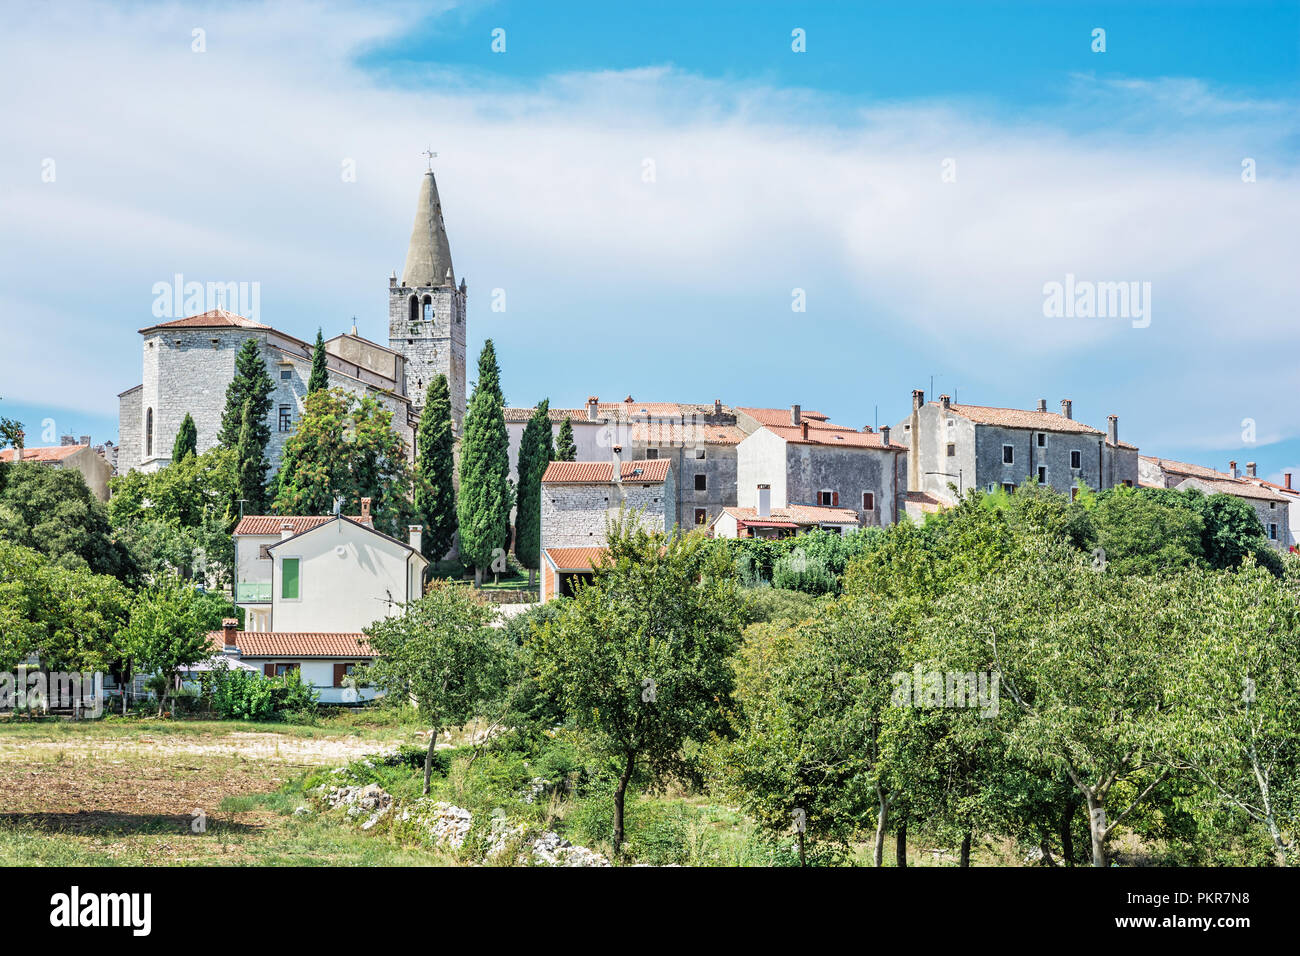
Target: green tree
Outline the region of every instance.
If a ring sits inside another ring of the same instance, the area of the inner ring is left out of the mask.
[[[455,451],[450,392],[446,376],[440,373],[429,384],[416,438],[416,462],[414,510],[424,529],[422,548],[424,555],[432,562],[440,561],[449,551],[455,540],[457,521],[454,481],[455,473]]]
[[[218,440],[222,446],[233,449],[238,445],[242,429],[245,402],[252,402],[256,444],[264,452],[270,440],[269,416],[272,404],[271,394],[274,386],[266,367],[258,340],[251,338],[244,342],[236,355],[234,376],[227,388],[226,399]]]
[[[176,463],[188,457],[197,455],[197,428],[191,415],[187,411],[177,432],[172,451],[171,462]]]
[[[515,552],[521,564],[529,570],[529,588],[534,586],[536,570],[540,567],[541,520],[541,480],[546,467],[554,456],[548,400],[542,400],[522,432],[518,455],[518,478],[516,512],[516,533]]]
[[[244,406],[239,440],[236,446],[236,492],[247,513],[260,514],[266,509],[267,489],[266,475],[268,464],[264,456],[264,447],[258,442],[258,424],[255,418],[253,402],[249,399]]]
[[[176,579],[162,581],[140,592],[132,603],[126,631],[126,644],[136,669],[159,675],[164,692],[159,694],[159,717],[163,712],[167,697],[175,692],[179,670],[212,654],[208,633],[219,629],[221,620],[230,609],[223,602],[206,598],[192,586]]]
[[[510,496],[508,442],[494,349],[489,339],[480,357],[479,376],[465,421],[461,451],[459,495],[457,505],[461,560],[475,568],[475,584],[481,584],[484,569],[490,568],[495,557],[503,551],[509,537]]]
[[[88,489],[80,473],[23,462],[11,465],[7,471],[4,488],[0,492],[0,537],[40,552],[64,567],[84,567],[95,573],[109,574],[124,580],[132,580],[139,573],[130,553],[110,528],[105,507]]]
[[[490,606],[478,603],[461,585],[435,580],[422,598],[406,606],[402,615],[381,620],[365,629],[370,645],[376,657],[358,679],[399,697],[412,699],[431,731],[424,769],[423,794],[429,792],[433,753],[444,729],[465,723],[484,712],[503,694],[508,662],[508,650],[501,630],[490,626],[495,613]]]
[[[322,332],[318,327],[318,331],[312,354],[312,366],[308,384],[308,393],[312,393],[329,387],[327,359]]]
[[[686,770],[682,750],[688,741],[703,742],[726,729],[725,710],[729,706],[733,677],[728,659],[739,638],[742,614],[732,567],[720,552],[708,548],[700,535],[669,535],[640,528],[635,515],[621,514],[606,527],[608,558],[589,585],[581,585],[553,620],[541,627],[529,642],[541,686],[554,695],[614,773],[613,851],[620,854],[624,840],[624,810],[627,787],[638,769],[655,781]]]
[[[1103,551],[1106,563],[1117,573],[1151,574],[1204,565],[1202,542],[1204,523],[1197,511],[1182,504],[1168,504],[1142,490],[1120,487],[1098,495],[1096,504],[1090,513],[1095,545]]]
[[[576,447],[571,419],[566,415],[555,438],[555,453],[554,460],[561,461],[576,461]]]

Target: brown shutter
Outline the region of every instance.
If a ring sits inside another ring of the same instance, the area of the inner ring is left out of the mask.
[[[834,491],[832,494],[832,507],[839,507],[839,498],[838,491]]]
[[[264,675],[267,677],[275,677],[275,663],[264,663]]]
[[[344,686],[344,681],[346,677],[346,663],[334,663],[333,668],[333,687],[340,688]]]

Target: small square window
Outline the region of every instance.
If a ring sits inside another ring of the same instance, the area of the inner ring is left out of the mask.
[[[833,496],[833,492],[828,490],[819,491],[819,504],[826,507],[832,506]]]
[[[1081,452],[1078,450],[1072,450],[1070,453],[1070,467],[1073,469],[1077,469],[1081,468]]]
[[[1002,460],[1004,464],[1014,464],[1014,447],[1010,445],[1002,445]]]
[[[646,451],[646,460],[657,460],[659,456],[659,450],[656,448],[648,448]]]
[[[956,452],[956,448],[955,443],[948,443],[946,447],[946,453],[947,457],[955,457]]]
[[[863,505],[863,510],[869,512],[874,512],[874,493],[870,492],[864,492],[862,497]]]
[[[696,460],[705,460],[706,456],[706,450],[701,448],[695,450],[695,456]]]
[[[1016,485],[1011,482],[1003,482],[1002,487],[1003,491],[1009,494],[1012,493],[1016,490]]]
[[[1123,479],[1123,485],[1130,488],[1133,487],[1133,481],[1130,479]]]
[[[694,487],[696,491],[703,491],[707,490],[707,475],[702,473],[694,475]]]
[[[275,677],[282,677],[299,670],[299,663],[277,663],[275,666]]]
[[[707,510],[703,508],[694,508],[694,518],[696,526],[701,526],[707,524]]]
[[[1036,434],[1037,447],[1046,447],[1046,437],[1047,437],[1045,433],[1040,432]]]
[[[280,379],[283,381],[291,380],[292,376],[292,369],[282,369],[280,372]]]

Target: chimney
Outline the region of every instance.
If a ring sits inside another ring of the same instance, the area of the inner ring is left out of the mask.
[[[798,426],[802,423],[801,410],[801,406],[798,404],[793,404],[790,406],[791,418],[791,424],[794,426]]]
[[[78,444],[86,446],[90,446],[91,436],[89,435],[81,435],[79,438]]]
[[[1061,402],[1061,415],[1068,419],[1072,419],[1072,401],[1068,399],[1063,399]]]
[[[1037,400],[1037,411],[1045,413],[1047,410],[1047,401],[1044,397]]]
[[[939,398],[942,408],[946,413],[950,408],[950,396],[942,393]]]
[[[864,425],[861,432],[869,434],[874,433],[874,428],[870,425]]]
[[[890,447],[890,426],[886,425],[881,427],[880,431],[882,447]]]
[[[1107,442],[1113,446],[1118,446],[1118,415],[1110,414],[1107,419],[1108,424],[1107,435]]]
[[[598,407],[599,399],[595,396],[590,396],[587,400],[587,417],[589,421],[597,421],[599,418],[599,411]]]
[[[809,427],[807,421],[800,421],[800,429],[801,439],[806,441],[808,439]]]
[[[914,389],[912,392],[912,409],[915,411],[920,409],[924,404],[924,390]]]
[[[722,415],[723,407],[722,403],[720,399],[715,399],[714,404],[714,413],[716,417]]]
[[[1247,462],[1246,467],[1246,475],[1251,478],[1256,478],[1256,462]]]
[[[612,468],[612,478],[615,483],[622,483],[622,478],[621,466],[622,462],[621,456],[622,445],[614,445],[612,448],[613,457]]]
[[[281,529],[280,533],[282,541],[293,536],[295,532],[295,525],[291,522],[286,520],[281,522]]]
[[[237,657],[240,653],[236,640],[236,636],[238,627],[238,620],[235,618],[224,618],[222,621],[223,643],[223,653]]]
[[[1284,472],[1284,485],[1287,490],[1292,490],[1292,472]]]
[[[1229,462],[1229,472],[1233,478],[1238,478],[1238,473],[1237,462],[1233,460]]]
[[[361,510],[359,522],[367,526],[372,526],[371,507],[372,499],[369,497],[361,497]]]
[[[416,552],[420,552],[422,548],[422,526],[417,524],[408,525],[409,546]]]
[[[63,447],[72,446],[76,444],[76,438],[71,435],[66,435],[60,437],[60,446]]]
[[[756,516],[760,518],[769,518],[771,514],[771,488],[770,484],[757,484],[757,503]]]

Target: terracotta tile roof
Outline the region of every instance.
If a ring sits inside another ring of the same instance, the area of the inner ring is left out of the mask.
[[[23,462],[49,462],[60,461],[90,446],[86,445],[65,445],[49,447],[24,448],[22,458]],[[14,461],[14,449],[6,449],[0,453],[0,461]]]
[[[862,432],[845,427],[810,423],[805,438],[802,427],[790,426],[764,426],[766,430],[791,443],[836,447],[872,448],[902,453],[906,451],[906,447],[891,439],[891,444],[887,448],[883,445],[881,433],[875,432]]]
[[[237,535],[280,535],[281,525],[286,522],[292,523],[295,535],[330,521],[332,516],[257,516],[249,515],[243,517],[238,523],[233,533]]]
[[[755,508],[747,507],[727,506],[721,510],[747,525],[752,522],[765,524],[789,522],[799,526],[809,526],[821,524],[859,524],[859,514],[850,508],[803,505],[791,505],[786,507],[771,507],[769,518],[758,518]]]
[[[613,483],[613,462],[550,462],[542,478],[542,483],[584,484],[588,483],[603,484]],[[661,483],[666,480],[670,463],[668,459],[622,461],[620,469],[622,480],[637,483]]]
[[[1286,496],[1296,497],[1300,497],[1300,489],[1294,488],[1290,488],[1262,479],[1254,478],[1256,479],[1247,478],[1246,480],[1257,484]]]
[[[668,445],[676,447],[689,447],[701,443],[723,445],[737,445],[747,436],[738,426],[728,425],[689,424],[651,422],[634,424],[629,431],[629,440],[650,445]]]
[[[576,422],[582,422],[587,420],[587,414],[585,408],[579,409],[564,409],[552,407],[548,409],[548,419],[554,423],[561,423],[565,418],[569,418]],[[525,423],[530,420],[535,412],[535,408],[507,407],[503,409],[505,421],[509,423]]]
[[[706,404],[665,402],[597,402],[598,421],[637,422],[666,419],[692,421],[715,415],[715,406],[711,403]],[[567,417],[578,423],[589,422],[587,408],[583,406],[578,408],[550,408],[548,416],[553,423],[560,423]],[[535,408],[508,407],[503,410],[506,422],[525,423],[534,415]],[[734,410],[723,404],[722,416],[734,416]]]
[[[244,328],[264,330],[270,330],[271,327],[222,309],[216,309],[203,313],[153,325],[139,330],[141,333],[161,329],[188,328]]]
[[[738,407],[736,411],[744,413],[764,425],[791,425],[791,412],[789,408],[779,409],[748,407]],[[828,416],[820,412],[811,410],[801,410],[801,419],[807,419],[824,422],[828,420]]]
[[[1289,502],[1290,498],[1246,480],[1204,478],[1190,475],[1185,481],[1193,482],[1195,486],[1210,493],[1219,493],[1258,500],[1281,502]]]
[[[1201,478],[1234,480],[1230,474],[1203,466],[1178,461],[1143,455],[1140,460],[1149,462],[1159,467],[1162,471],[1178,475],[1192,476]]]
[[[591,547],[565,547],[544,549],[544,553],[550,562],[560,571],[590,571],[600,564],[607,553],[607,549],[603,547]]]
[[[1092,434],[1105,434],[1097,429],[1055,412],[1016,409],[952,403],[949,407],[950,411],[975,423],[1034,430]],[[933,406],[940,407],[940,402],[929,402]]]
[[[234,638],[243,658],[309,658],[357,658],[374,656],[364,633],[326,632],[260,632],[238,631]],[[219,652],[224,645],[224,631],[208,632],[209,643]]]

